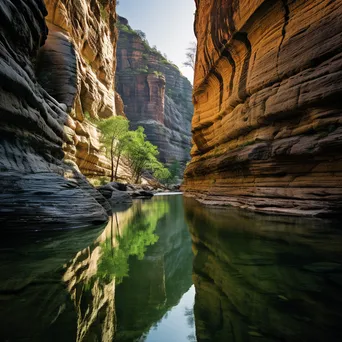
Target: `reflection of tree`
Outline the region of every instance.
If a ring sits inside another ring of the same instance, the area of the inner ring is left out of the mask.
[[[187,336],[187,340],[191,342],[196,342],[197,340],[196,336],[193,334],[191,334]]]
[[[128,276],[129,269],[129,265],[128,261],[130,256],[135,256],[140,260],[142,260],[146,251],[147,246],[155,244],[158,240],[158,236],[154,232],[156,228],[158,220],[168,211],[168,206],[166,202],[149,202],[138,208],[132,222],[122,229],[122,236],[118,232],[116,237],[118,244],[115,248],[112,245],[112,239],[108,239],[101,245],[102,255],[98,267],[97,277],[109,280],[116,278],[116,284],[120,283],[124,277]]]
[[[193,328],[194,326],[195,321],[194,320],[194,315],[193,308],[185,308],[185,315],[187,319],[187,324],[188,322],[189,327]]]
[[[182,295],[188,291],[191,285],[192,252],[190,246],[190,237],[184,219],[182,198],[177,195],[167,199],[162,197],[154,199],[154,202],[166,202],[170,212],[160,219],[157,224],[156,233],[159,237],[158,243],[150,247],[146,252],[144,260],[140,261],[135,258],[129,259],[130,274],[116,289],[117,328],[115,337],[115,341],[125,342],[138,341],[144,341],[152,329],[156,328],[169,310],[178,304]]]
[[[116,278],[120,280],[129,273],[128,260],[131,254],[143,259],[147,246],[156,242],[158,238],[154,233],[158,219],[168,211],[167,203],[163,205],[156,203],[137,203],[128,210],[116,213],[106,228],[93,244],[78,253],[69,263],[63,278],[66,283],[75,307],[77,315],[77,335],[74,340],[79,342],[92,341],[112,341],[116,327],[116,318],[114,298]]]

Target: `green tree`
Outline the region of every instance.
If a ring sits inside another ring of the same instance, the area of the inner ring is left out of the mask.
[[[180,175],[180,172],[181,166],[179,162],[179,161],[176,160],[172,162],[172,163],[169,167],[170,176],[169,181],[170,183],[175,182]]]
[[[180,172],[181,166],[179,162],[179,161],[176,160],[171,163],[171,165],[166,169],[167,171],[166,173],[163,169],[161,172],[155,172],[155,175],[158,180],[162,183],[168,185],[169,185],[175,182],[180,176]]]
[[[115,116],[99,122],[98,127],[103,135],[101,140],[105,147],[110,158],[111,162],[111,182],[117,179],[117,173],[120,160],[126,146],[129,125],[129,121],[125,118],[120,116]],[[114,168],[114,159],[116,156],[116,160],[115,171]]]
[[[143,31],[139,30],[135,30],[135,31],[143,41],[144,40],[146,39],[146,35]]]
[[[129,135],[127,139],[127,153],[126,155],[130,165],[132,172],[132,178],[135,183],[138,183],[144,170],[152,171],[156,178],[164,177],[168,177],[169,171],[165,168],[163,164],[156,159],[159,154],[157,147],[152,144],[146,140],[146,136],[144,132],[144,128],[139,126],[137,130],[129,132]]]

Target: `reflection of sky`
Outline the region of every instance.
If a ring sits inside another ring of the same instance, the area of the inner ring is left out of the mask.
[[[193,284],[190,289],[184,294],[178,304],[174,307],[157,323],[157,327],[152,327],[147,336],[145,341],[150,342],[183,342],[196,341],[195,336],[195,327],[193,313],[193,309],[195,293],[195,289]]]

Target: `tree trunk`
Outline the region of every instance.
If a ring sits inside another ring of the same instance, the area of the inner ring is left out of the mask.
[[[119,150],[119,153],[117,157],[116,166],[115,170],[114,179],[117,180],[117,173],[120,159],[121,155],[121,150]]]
[[[111,144],[111,180],[109,181],[113,182],[114,180],[114,140],[115,140],[113,136]]]
[[[137,171],[136,181],[135,179],[135,184],[138,184],[140,176],[140,175]]]

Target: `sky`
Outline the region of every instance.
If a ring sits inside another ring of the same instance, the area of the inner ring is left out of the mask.
[[[146,33],[146,37],[151,47],[156,45],[158,50],[166,54],[168,58],[179,67],[184,76],[185,76],[193,83],[193,70],[189,67],[184,67],[183,64],[186,59],[185,56],[186,50],[191,41],[195,41],[195,37],[193,31],[193,25],[195,9],[195,4],[194,0],[120,0],[117,9],[118,14],[128,19],[130,26],[135,30],[139,29]]]

